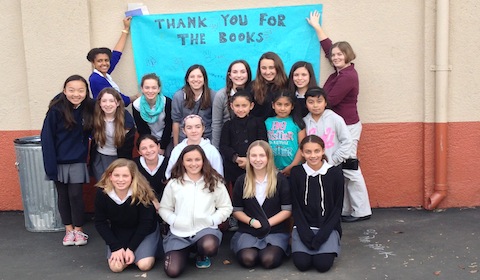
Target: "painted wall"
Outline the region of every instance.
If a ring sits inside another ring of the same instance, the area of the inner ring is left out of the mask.
[[[434,183],[435,72],[430,69],[435,63],[435,1],[402,0],[380,1],[371,0],[353,1],[343,0],[307,1],[303,0],[227,1],[206,0],[202,1],[144,0],[151,13],[167,13],[323,3],[324,7],[323,26],[333,41],[344,40],[349,41],[357,54],[356,67],[359,73],[361,90],[358,107],[364,128],[359,147],[359,155],[373,207],[418,206],[424,205],[424,198],[432,192]],[[92,68],[85,57],[90,48],[104,46],[113,47],[121,33],[123,13],[129,1],[117,0],[73,0],[67,1],[1,0],[5,12],[0,20],[0,50],[3,54],[0,58],[0,76],[2,101],[0,105],[0,155],[3,169],[0,175],[0,210],[22,210],[22,204],[13,143],[14,138],[38,134],[50,99],[61,90],[64,80],[70,75],[76,73],[88,77]],[[476,66],[480,64],[480,17],[480,7],[476,0],[450,1],[449,63],[451,67],[447,109],[448,127],[448,196],[438,207],[480,206],[480,195],[476,187],[477,160],[480,156],[480,112],[477,108],[480,101],[480,80]],[[123,92],[132,95],[138,91],[131,47],[129,40],[121,61],[113,75]],[[320,80],[322,84],[333,70],[322,55]],[[85,186],[88,210],[92,211],[93,186]]]

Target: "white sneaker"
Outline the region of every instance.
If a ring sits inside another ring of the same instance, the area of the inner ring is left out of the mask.
[[[75,236],[74,231],[66,231],[66,233],[63,239],[63,245],[66,246],[70,246],[75,245]]]
[[[80,246],[85,245],[87,244],[88,236],[88,235],[80,231],[74,231],[74,245]]]

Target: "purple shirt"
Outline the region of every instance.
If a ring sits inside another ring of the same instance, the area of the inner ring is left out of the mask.
[[[326,91],[328,99],[328,103],[334,112],[343,117],[347,125],[351,125],[359,122],[360,121],[357,109],[357,103],[359,91],[359,83],[358,74],[354,67],[353,62],[351,65],[330,75],[324,85],[324,90]],[[328,38],[321,41],[321,46],[325,53],[328,59],[330,56],[330,50],[333,42]]]

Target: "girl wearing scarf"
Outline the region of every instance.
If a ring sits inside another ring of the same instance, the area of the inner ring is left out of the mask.
[[[133,114],[139,135],[149,134],[153,135],[158,139],[160,146],[160,154],[167,155],[166,150],[171,142],[172,130],[172,120],[171,116],[172,104],[172,100],[161,93],[161,84],[160,79],[156,74],[153,73],[142,76],[141,85],[142,96],[133,102]]]

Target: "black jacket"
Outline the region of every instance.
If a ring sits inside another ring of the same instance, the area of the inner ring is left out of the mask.
[[[283,210],[291,210],[291,200],[290,187],[286,178],[283,174],[279,173],[277,175],[277,186],[275,195],[271,198],[266,198],[262,206],[260,205],[255,197],[246,199],[243,199],[243,194],[245,175],[240,176],[236,181],[233,192],[233,211],[242,211],[247,215],[257,220],[261,223],[262,227],[258,229],[251,227],[247,224],[240,222],[238,231],[248,233],[259,238],[263,238],[270,233],[287,233],[288,231],[287,222],[285,221],[277,225],[270,227],[268,219]]]
[[[245,158],[249,145],[256,140],[263,140],[268,141],[266,128],[263,120],[257,117],[256,117],[250,115],[242,119],[235,117],[225,123],[222,129],[219,147],[220,152],[223,158],[224,172],[227,181],[234,183],[239,176],[245,173],[244,169],[238,167],[237,163],[233,161],[234,155],[237,155]]]
[[[302,165],[292,167],[290,175],[290,182],[292,194],[294,223],[297,228],[300,238],[305,245],[312,249],[318,249],[329,237],[333,229],[337,230],[342,236],[341,221],[341,213],[343,205],[344,185],[344,181],[343,172],[340,166],[333,166],[328,169],[325,175],[308,176],[308,186],[307,183],[307,175]],[[320,229],[315,236],[310,227],[316,227]],[[324,207],[322,209],[322,188],[323,190],[323,203]],[[319,176],[321,176],[322,187],[320,184]]]

